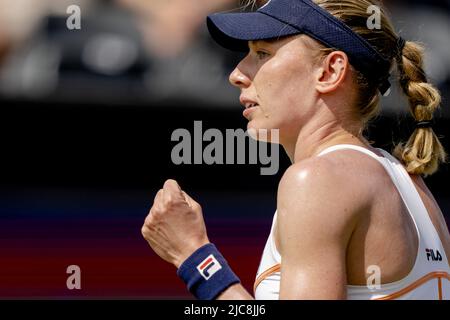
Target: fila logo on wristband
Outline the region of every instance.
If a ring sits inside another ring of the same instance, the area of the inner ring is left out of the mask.
[[[207,280],[211,278],[215,273],[221,269],[222,269],[222,265],[217,261],[213,254],[210,254],[207,258],[202,261],[197,267],[197,269],[204,279]]]

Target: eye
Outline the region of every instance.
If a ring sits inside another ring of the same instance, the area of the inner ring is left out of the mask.
[[[258,50],[257,52],[256,50],[256,54],[259,60],[260,58],[261,60],[268,57],[270,55],[267,52]]]

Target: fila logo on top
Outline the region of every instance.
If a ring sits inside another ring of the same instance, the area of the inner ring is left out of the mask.
[[[197,269],[202,276],[203,276],[206,281],[210,278],[218,271],[223,267],[221,265],[212,254],[210,254],[207,258],[202,261],[197,267]]]
[[[427,259],[429,262],[431,257],[431,261],[442,261],[442,257],[440,253],[436,248],[436,250],[430,249],[427,248],[426,251]]]

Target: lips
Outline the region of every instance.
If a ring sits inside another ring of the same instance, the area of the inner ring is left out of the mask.
[[[258,104],[257,102],[242,95],[240,97],[240,101],[241,105],[245,107],[246,109],[257,106]]]
[[[245,109],[247,109],[258,106],[258,104],[254,102],[252,103],[248,102],[250,103],[246,103],[245,105]]]
[[[249,117],[250,115],[259,105],[255,103],[256,104],[250,104],[245,106],[245,110],[243,112],[243,116],[249,120],[250,120]]]
[[[245,110],[243,112],[243,116],[248,119],[249,115],[260,105],[257,102],[241,95],[240,99],[240,103],[245,107]]]

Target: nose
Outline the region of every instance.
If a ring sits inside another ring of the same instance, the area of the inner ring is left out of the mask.
[[[239,64],[233,71],[230,75],[229,78],[230,83],[234,86],[240,88],[240,89],[247,88],[251,85],[251,80],[241,69],[241,64]]]

